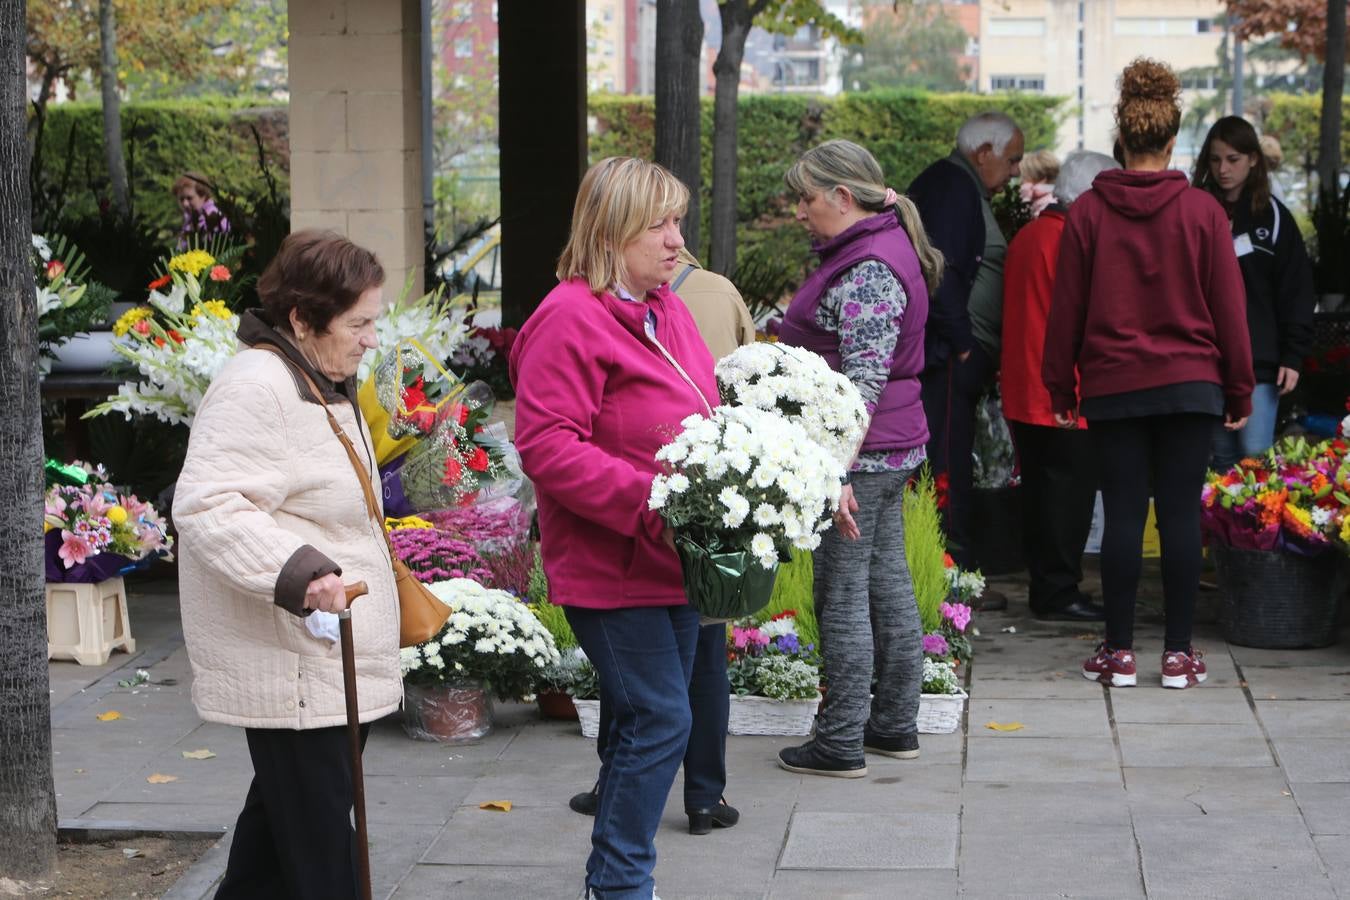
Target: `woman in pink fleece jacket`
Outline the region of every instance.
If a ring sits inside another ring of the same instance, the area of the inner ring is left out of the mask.
[[[688,311],[666,284],[678,269],[679,223],[688,201],[688,190],[664,168],[638,159],[610,158],[597,163],[582,179],[569,238],[558,265],[559,282],[520,331],[510,356],[510,374],[517,391],[516,444],[538,494],[542,557],[552,600],[566,607],[567,618],[594,667],[613,722],[601,766],[592,853],[586,867],[586,895],[608,900],[653,897],[654,836],[690,734],[689,682],[699,624],[698,615],[687,603],[672,536],[647,503],[659,448],[677,434],[685,416],[709,413],[718,398],[712,359]]]

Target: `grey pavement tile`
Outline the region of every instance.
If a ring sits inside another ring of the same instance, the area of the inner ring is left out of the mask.
[[[1153,816],[1246,815],[1279,816],[1298,816],[1298,806],[1280,768],[1228,768],[1204,765],[1180,768],[1128,768],[1124,770],[1129,807],[1135,814]]]
[[[1256,700],[1256,706],[1260,719],[1266,730],[1272,737],[1298,738],[1303,737],[1350,737],[1350,700],[1299,700],[1282,701]]]
[[[1265,738],[1254,720],[1245,725],[1167,724],[1145,724],[1121,723],[1117,727],[1123,762],[1126,767],[1160,766],[1167,767],[1205,766],[1254,767],[1275,765]]]
[[[1314,843],[1326,869],[1333,888],[1339,897],[1350,897],[1350,835],[1324,835],[1313,837]]]
[[[774,876],[768,895],[769,900],[892,900],[899,898],[917,898],[923,900],[930,898],[954,898],[958,896],[956,869],[906,869],[889,871],[781,870]]]
[[[1079,825],[1129,827],[1130,818],[1126,792],[1117,784],[1085,783],[990,783],[968,782],[962,791],[962,836],[978,833],[1040,832],[1070,830]]]
[[[1111,737],[1105,704],[1099,697],[1088,699],[985,699],[969,701],[969,726],[971,739],[1018,739],[1030,737]],[[1016,722],[1024,726],[1021,731],[1002,732],[985,727],[990,722],[1006,724]]]
[[[779,869],[873,869],[952,868],[956,863],[959,823],[958,814],[924,813],[904,814],[799,812],[794,813],[779,865]]]
[[[516,866],[521,862],[523,848],[529,848],[528,861],[533,865],[552,866],[575,865],[580,872],[589,851],[593,819],[579,815],[566,808],[556,809],[537,808],[502,812],[480,810],[475,806],[460,806],[428,849],[423,862],[444,864]],[[661,842],[658,838],[658,855]]]
[[[1309,783],[1295,782],[1291,786],[1296,800],[1311,833],[1315,835],[1350,835],[1350,783]]]
[[[1243,667],[1243,674],[1254,700],[1350,700],[1350,666],[1344,667],[1293,668]]]
[[[1240,816],[1203,816],[1184,820],[1184,826],[1176,817],[1135,815],[1135,834],[1140,846],[1145,883],[1151,898],[1191,898],[1199,896],[1264,900],[1273,897],[1328,898],[1334,896],[1313,842],[1300,817]]]
[[[796,796],[798,812],[865,813],[954,812],[960,809],[962,792],[960,764],[953,764],[923,768],[905,767],[904,761],[887,761],[887,767],[873,763],[873,757],[869,757],[869,776],[861,779],[841,779],[802,775]]]
[[[1028,738],[1015,741],[969,741],[965,776],[968,782],[1094,782],[1120,785],[1121,778],[1114,746],[1110,738]]]
[[[1291,783],[1306,782],[1350,782],[1350,745],[1342,738],[1283,738],[1275,737],[1273,741],[1282,767]]]
[[[1213,687],[1206,683],[1202,689],[1172,690],[1151,687],[1132,690],[1116,690],[1111,692],[1112,715],[1118,723],[1167,724],[1249,724],[1256,721],[1245,694],[1240,688]]]
[[[241,794],[234,803],[181,803],[100,801],[85,811],[79,818],[125,823],[129,826],[149,829],[170,830],[176,828],[198,827],[215,825],[232,829],[242,808],[244,798]]]
[[[1282,649],[1277,650],[1245,647],[1238,645],[1230,645],[1230,653],[1239,665],[1245,667],[1298,668],[1332,666],[1350,669],[1350,641],[1345,641],[1342,633],[1343,639],[1329,647],[1323,648],[1294,650]]]
[[[491,768],[476,778],[465,779],[470,787],[459,802],[466,806],[475,806],[480,803],[493,800],[510,800],[514,805],[525,808],[567,808],[567,802],[573,795],[591,789],[596,779],[598,766],[593,763],[585,768],[538,769],[523,771],[518,766],[513,769],[499,765]]]
[[[406,824],[379,822],[372,819],[368,825],[368,835],[373,897],[388,897],[416,865],[438,833],[437,829],[413,823]]]
[[[1079,824],[1057,830],[1016,830],[963,832],[959,868],[959,883],[962,897],[1003,898],[1015,897],[1140,898],[1144,897],[1133,839],[1129,824]]]
[[[413,776],[364,775],[368,820],[373,824],[404,824],[425,826],[445,824],[476,784],[472,778],[417,775]]]
[[[448,897],[480,898],[497,897],[524,900],[575,900],[581,893],[585,878],[584,858],[566,866],[540,866],[517,863],[507,866],[489,864],[481,865],[416,865],[399,884],[391,896],[392,900],[444,900]]]
[[[773,875],[792,813],[791,798],[768,796],[752,798],[737,804],[742,814],[742,821],[733,828],[716,830],[710,835],[690,836],[682,804],[675,798],[667,805],[657,838],[657,864],[654,874],[660,896],[763,896]]]
[[[999,670],[988,673],[976,666],[972,687],[969,691],[973,699],[1092,699],[1100,697],[1103,689],[1100,685],[1082,678],[1076,662],[1066,661],[1068,667],[1050,672],[1036,672],[1012,670]]]

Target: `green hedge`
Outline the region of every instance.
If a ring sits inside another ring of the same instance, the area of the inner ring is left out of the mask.
[[[1321,106],[1321,94],[1275,94],[1263,99],[1270,104],[1264,118],[1263,131],[1276,137],[1279,141],[1284,154],[1284,167],[1293,169],[1315,168],[1318,156]],[[1350,131],[1343,127],[1341,134],[1341,152],[1343,164],[1350,164]],[[1343,101],[1343,122],[1350,125],[1350,97]]]
[[[1014,94],[934,94],[913,91],[887,90],[826,98],[795,95],[748,95],[739,99],[738,154],[738,230],[742,249],[766,243],[779,247],[799,245],[804,256],[805,242],[801,233],[781,234],[792,212],[781,177],[802,151],[827,139],[846,138],[866,146],[876,156],[891,186],[902,191],[927,164],[951,151],[958,126],[971,115],[990,108],[1005,111],[1021,124],[1029,148],[1053,145],[1061,98]],[[598,125],[588,147],[593,161],[611,155],[652,156],[654,133],[654,105],[651,97],[592,95],[589,110]],[[702,242],[707,246],[711,182],[712,99],[705,99],[702,108],[703,177]]]
[[[287,107],[259,106],[242,99],[202,98],[189,100],[155,101],[123,104],[122,113],[124,149],[134,210],[139,220],[176,231],[182,220],[170,191],[174,179],[185,170],[200,171],[231,194],[255,198],[265,192],[258,161],[257,147],[250,126],[256,127],[264,141],[274,173],[282,179],[289,173]],[[81,217],[97,211],[100,199],[108,197],[108,180],[102,134],[102,109],[95,103],[54,104],[47,108],[40,151],[40,180],[43,197],[35,197],[35,212],[41,214],[44,201],[63,218]]]

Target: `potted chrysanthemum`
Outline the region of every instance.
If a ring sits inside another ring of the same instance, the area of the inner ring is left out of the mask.
[[[792,548],[815,550],[840,498],[843,464],[808,436],[802,428],[776,413],[749,407],[721,406],[709,416],[693,415],[682,421],[683,432],[657,452],[656,458],[667,470],[654,479],[648,504],[674,529],[690,603],[708,618],[734,619],[752,614],[768,603],[779,559],[788,559]]]

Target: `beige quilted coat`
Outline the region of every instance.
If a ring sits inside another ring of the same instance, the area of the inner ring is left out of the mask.
[[[341,567],[343,582],[367,581],[371,593],[355,602],[352,615],[361,722],[375,720],[398,708],[402,694],[398,657],[398,604],[387,549],[378,527],[369,516],[355,470],[318,404],[303,398],[287,364],[271,352],[246,348],[229,361],[211,384],[194,421],[185,465],[177,486],[173,510],[178,542],[181,614],[193,676],[192,699],[203,720],[248,727],[306,729],[346,724],[340,646],[311,635],[303,620],[273,603],[278,574],[297,551],[309,544]],[[332,403],[332,411],[368,464],[371,441],[349,403]]]

